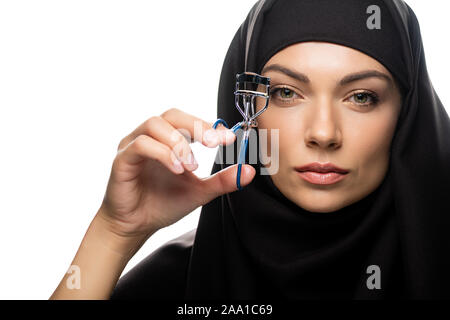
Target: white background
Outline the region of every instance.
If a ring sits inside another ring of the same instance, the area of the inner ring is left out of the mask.
[[[48,299],[67,270],[90,222],[101,204],[119,141],[146,119],[174,106],[211,122],[215,120],[218,83],[224,57],[232,38],[255,0],[133,1],[60,1],[15,1],[0,1],[0,139],[1,145],[0,168],[0,299]],[[449,2],[444,0],[408,0],[420,22],[429,72],[434,86],[446,108],[450,112],[450,95],[447,77],[450,73],[448,27]],[[157,232],[130,261],[124,273],[163,243],[196,227],[200,208],[174,224]],[[201,166],[196,172],[201,177],[209,175],[216,151],[195,143],[192,147]],[[183,81],[173,81],[174,74]]]

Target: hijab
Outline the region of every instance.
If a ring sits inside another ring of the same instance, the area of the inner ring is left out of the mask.
[[[340,44],[359,50],[380,62],[392,73],[400,85],[403,96],[401,110],[391,145],[389,167],[382,183],[366,197],[357,202],[333,212],[317,213],[307,211],[284,196],[273,183],[269,175],[262,175],[260,161],[253,165],[256,170],[255,178],[242,190],[220,196],[202,207],[188,266],[185,294],[186,299],[243,299],[266,298],[299,299],[323,299],[450,298],[450,205],[448,200],[450,176],[450,120],[428,76],[419,24],[413,10],[401,0],[260,0],[253,7],[233,38],[225,58],[219,84],[217,116],[232,125],[242,120],[234,104],[234,90],[236,74],[245,71],[260,73],[263,66],[275,53],[291,44],[306,41],[323,41]],[[368,9],[372,4],[379,7],[381,15],[381,29],[371,29],[367,27]],[[369,266],[378,266],[380,273],[381,289],[368,289]],[[219,171],[230,165],[224,160],[214,162],[211,173]],[[226,148],[219,148],[217,158],[226,157]]]

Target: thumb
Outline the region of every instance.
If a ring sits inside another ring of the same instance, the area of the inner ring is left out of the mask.
[[[204,204],[209,202],[215,198],[223,194],[232,192],[237,190],[236,178],[237,176],[238,166],[239,165],[235,164],[224,169],[204,179],[202,183],[205,191],[205,195]],[[240,181],[241,187],[244,187],[250,183],[253,179],[257,171],[250,165],[243,164],[241,168],[241,172]]]

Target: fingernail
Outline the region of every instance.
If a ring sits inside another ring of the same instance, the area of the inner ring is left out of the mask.
[[[244,167],[245,173],[246,175],[250,175],[251,174],[253,170],[252,170],[251,166],[247,165]]]
[[[184,169],[181,162],[177,159],[176,158],[173,162],[173,166],[176,172],[180,173],[184,171]]]
[[[198,165],[198,164],[195,158],[192,153],[190,153],[187,158],[187,162],[186,163],[190,168],[191,170],[195,169]]]
[[[225,138],[226,143],[228,143],[234,140],[236,136],[233,132],[232,130],[228,129],[223,131],[223,135]]]
[[[214,145],[218,143],[219,141],[219,137],[217,131],[213,129],[208,129],[204,134],[204,141],[209,145]]]

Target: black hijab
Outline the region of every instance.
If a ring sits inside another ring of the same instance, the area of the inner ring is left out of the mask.
[[[218,116],[232,125],[243,119],[234,106],[235,75],[244,71],[260,73],[263,66],[273,54],[290,44],[303,41],[327,41],[355,48],[375,58],[393,74],[402,88],[403,104],[391,147],[389,169],[383,181],[376,190],[360,201],[334,212],[324,213],[308,212],[285,197],[272,182],[270,176],[258,174],[261,167],[259,162],[254,166],[257,172],[253,181],[242,190],[223,195],[203,206],[190,258],[187,276],[186,298],[306,298],[372,299],[385,298],[450,298],[450,206],[449,202],[450,164],[450,120],[429,79],[418,21],[412,9],[401,0],[269,0],[256,3],[234,37],[225,59],[221,76],[218,99]],[[365,23],[370,15],[365,10],[371,5],[377,5],[381,10],[381,29],[369,29]],[[367,267],[377,265],[381,272],[381,289],[369,290],[366,284],[368,278]],[[229,165],[216,162],[211,170],[213,174]],[[219,151],[218,157],[227,155],[225,147]]]

